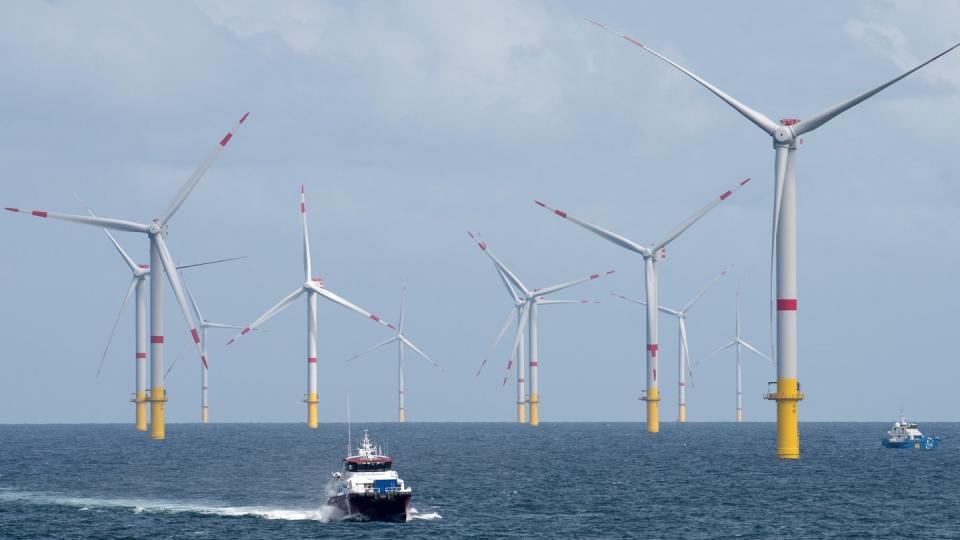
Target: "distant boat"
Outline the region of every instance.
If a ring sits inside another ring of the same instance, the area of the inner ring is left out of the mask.
[[[892,429],[887,432],[886,438],[882,439],[882,445],[886,448],[901,448],[931,450],[935,448],[939,445],[941,439],[935,433],[931,436],[924,436],[915,423],[907,422],[901,411],[900,420],[894,423]]]
[[[338,509],[345,519],[354,519],[366,521],[383,521],[406,522],[412,491],[392,468],[393,459],[382,454],[381,450],[375,447],[365,430],[356,455],[349,456],[343,460],[343,472],[334,472],[336,494],[328,500],[328,504]]]

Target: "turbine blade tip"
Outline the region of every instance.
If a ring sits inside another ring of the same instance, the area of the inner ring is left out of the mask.
[[[741,181],[740,184],[742,186],[747,184],[751,179],[752,178],[748,177],[747,178]]]
[[[241,118],[238,123],[241,124],[243,124],[249,115],[251,113],[247,112],[241,117]]]
[[[534,200],[535,204],[539,205],[540,206],[546,208],[546,204],[538,200]]]
[[[19,210],[18,208],[10,207],[5,207],[5,210],[13,212],[19,212]]]

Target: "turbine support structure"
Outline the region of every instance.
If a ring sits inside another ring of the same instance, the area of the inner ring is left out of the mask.
[[[149,395],[150,409],[151,436],[152,440],[163,440],[165,436],[165,424],[164,409],[166,400],[164,377],[164,356],[163,281],[157,274],[150,281],[150,356],[151,386]],[[157,273],[161,272],[164,267],[161,258],[156,235],[162,233],[156,232],[150,236],[150,244],[151,268]]]

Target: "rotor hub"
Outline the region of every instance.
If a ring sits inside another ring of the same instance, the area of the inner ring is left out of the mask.
[[[158,222],[154,221],[152,222],[151,222],[149,226],[148,233],[152,235],[155,235],[161,232],[162,229]]]

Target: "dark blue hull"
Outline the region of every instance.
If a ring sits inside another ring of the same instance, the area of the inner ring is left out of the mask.
[[[925,450],[931,450],[936,448],[940,442],[940,437],[924,437],[923,439],[915,440],[910,440],[893,442],[886,439],[881,440],[883,447],[888,448],[916,449]]]
[[[365,521],[375,521],[406,522],[411,493],[393,493],[379,494],[375,493],[337,495],[329,499],[328,504],[337,508],[342,514],[342,518]]]

